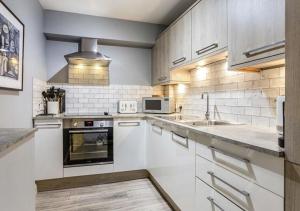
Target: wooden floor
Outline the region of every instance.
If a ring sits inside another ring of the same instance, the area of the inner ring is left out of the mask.
[[[36,209],[38,211],[172,211],[160,195],[152,184],[148,179],[142,179],[140,180],[136,180],[117,183],[93,186],[78,188],[44,192],[38,193]]]

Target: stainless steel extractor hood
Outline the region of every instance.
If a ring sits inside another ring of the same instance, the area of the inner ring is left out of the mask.
[[[97,46],[98,41],[97,39],[89,38],[82,38],[81,41],[81,48],[80,52],[76,52],[71,54],[65,55],[65,58],[70,65],[76,65],[95,66],[108,67],[111,61],[111,58],[104,55],[99,52],[98,51],[98,44]]]

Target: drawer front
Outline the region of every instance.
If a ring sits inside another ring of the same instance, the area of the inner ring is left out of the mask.
[[[232,144],[227,143],[216,139],[203,136],[201,143],[197,143],[196,150],[196,154],[213,162],[259,185],[283,197],[284,195],[284,159],[264,154],[251,149],[249,149]]]
[[[196,182],[196,204],[197,210],[210,211],[242,211],[242,209],[237,206],[233,203],[220,194],[212,188],[199,179],[197,179]]]
[[[271,192],[259,186],[252,182],[247,180],[242,177],[231,172],[216,164],[198,156],[196,156],[196,173],[197,177],[204,181],[212,187],[220,192],[235,203],[244,209],[248,210],[263,211],[267,210],[278,211],[283,211],[283,207],[284,199],[278,195]]]

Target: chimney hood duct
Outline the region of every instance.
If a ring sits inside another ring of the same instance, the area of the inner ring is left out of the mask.
[[[108,67],[111,61],[111,58],[104,55],[99,52],[98,51],[98,44],[97,46],[98,41],[97,39],[89,38],[82,38],[81,41],[81,51],[66,55],[65,54],[65,58],[70,65],[76,65],[93,66]]]

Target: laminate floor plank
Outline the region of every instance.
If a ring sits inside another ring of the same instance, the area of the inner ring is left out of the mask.
[[[139,179],[141,180],[136,180],[116,183],[92,186],[70,189],[51,191],[38,193],[37,198],[36,210],[39,211],[171,211],[171,209],[148,179]]]

